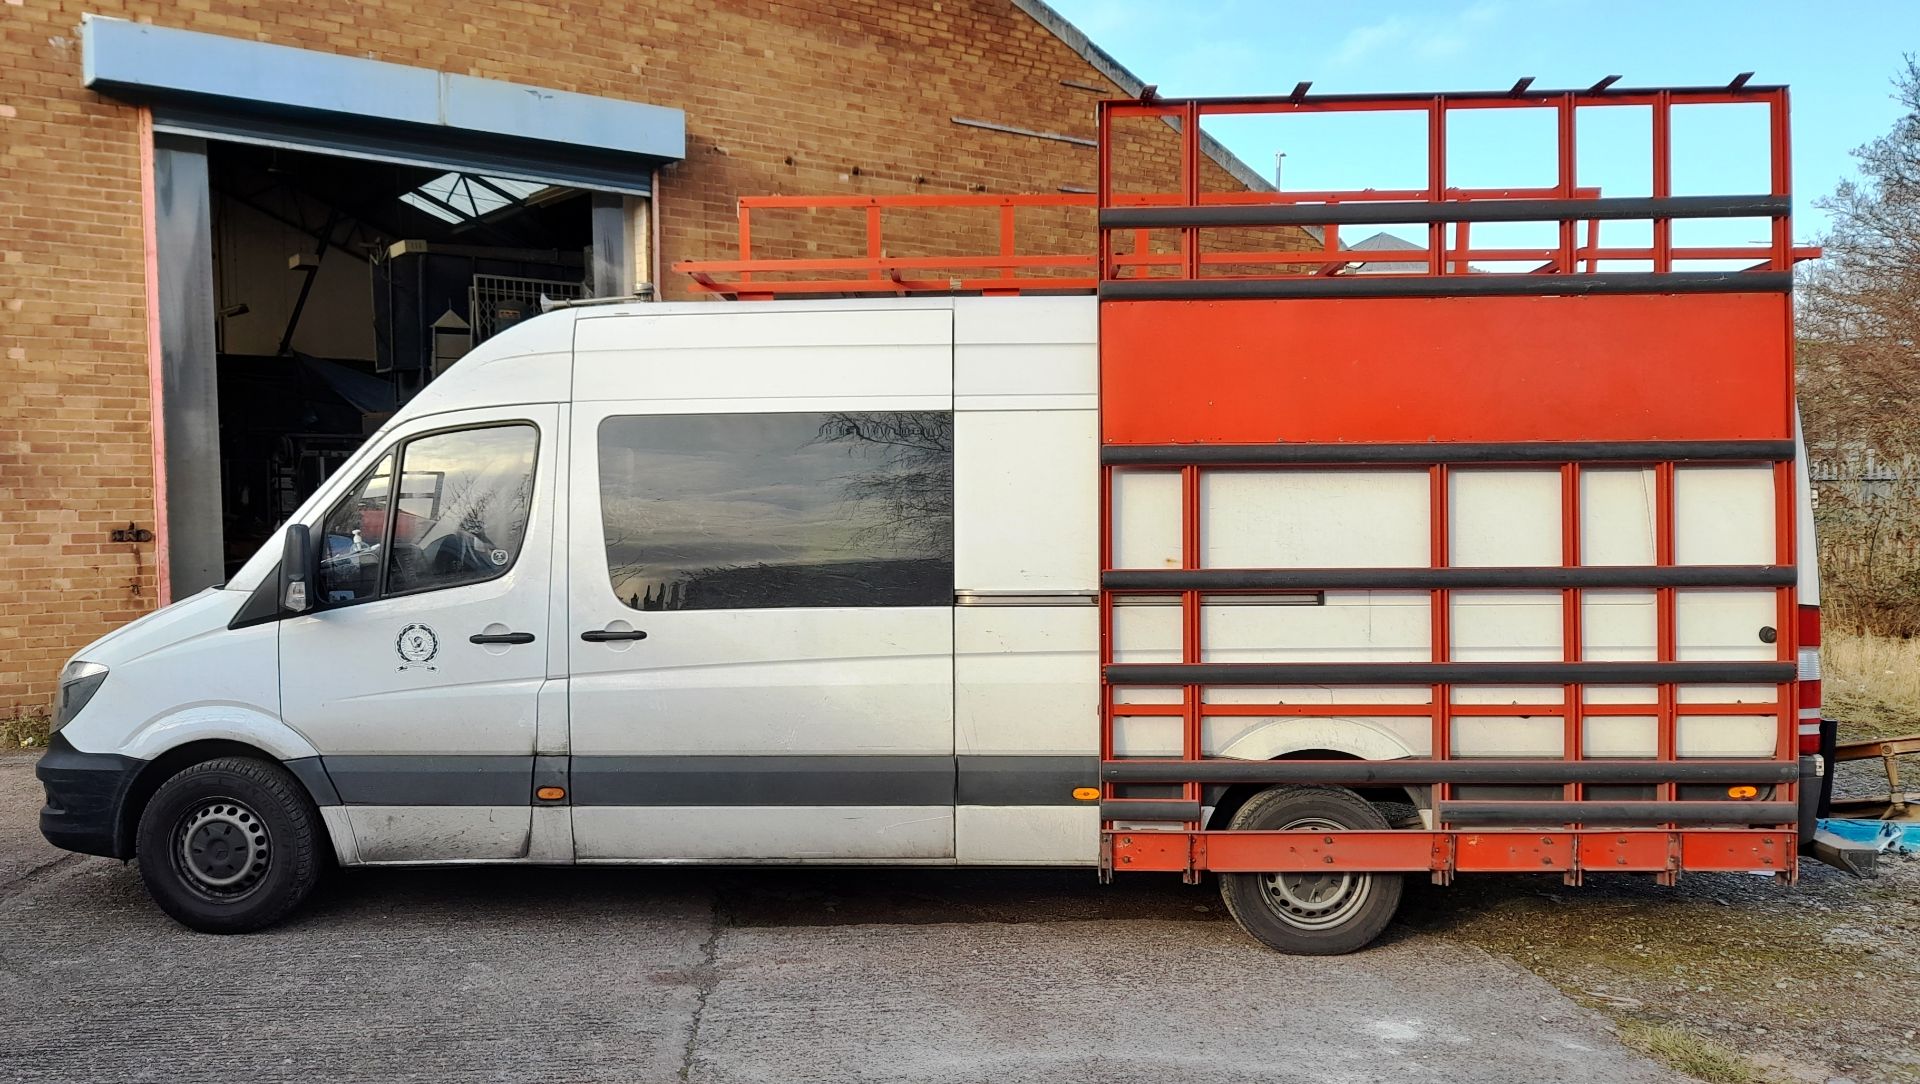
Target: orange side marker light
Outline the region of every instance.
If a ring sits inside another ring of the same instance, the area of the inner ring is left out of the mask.
[[[1758,792],[1756,787],[1747,785],[1729,787],[1727,792],[1730,798],[1739,799],[1750,799],[1756,797]]]
[[[1072,798],[1081,801],[1096,801],[1100,796],[1099,788],[1092,787],[1079,787],[1072,790]]]
[[[566,795],[565,789],[557,786],[544,786],[536,789],[536,798],[545,801],[553,801],[563,799]]]

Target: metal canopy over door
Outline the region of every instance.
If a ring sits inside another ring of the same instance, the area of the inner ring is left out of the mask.
[[[571,774],[576,852],[579,861],[952,861],[953,847],[952,312],[940,307],[581,318],[577,324],[569,561]],[[931,524],[934,531],[902,537],[866,528]]]
[[[356,57],[88,15],[82,22],[84,80],[88,88],[154,107],[155,130],[637,195],[648,195],[652,169],[685,156],[684,113],[678,109],[515,84]]]

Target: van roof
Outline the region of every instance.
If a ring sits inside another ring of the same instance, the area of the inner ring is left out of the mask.
[[[571,397],[571,365],[575,326],[580,320],[635,316],[701,315],[714,317],[788,311],[884,311],[953,309],[954,296],[926,296],[754,301],[705,301],[677,302],[618,301],[563,306],[524,321],[481,343],[426,387],[395,415],[395,421],[475,407],[536,402],[567,402]]]

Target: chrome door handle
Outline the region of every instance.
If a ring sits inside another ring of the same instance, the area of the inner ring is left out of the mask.
[[[588,642],[636,641],[647,638],[647,633],[642,630],[628,630],[624,631],[608,630],[589,630],[581,633],[581,640]]]
[[[474,644],[511,644],[515,645],[533,643],[536,638],[534,634],[525,632],[510,632],[502,634],[475,634],[469,637],[470,642]]]

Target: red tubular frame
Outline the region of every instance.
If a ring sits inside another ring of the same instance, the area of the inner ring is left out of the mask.
[[[1100,115],[1098,201],[1101,209],[1324,205],[1336,221],[1342,204],[1405,203],[1411,220],[1428,222],[1425,249],[1387,250],[1388,262],[1423,265],[1411,278],[1433,282],[1486,272],[1473,261],[1539,260],[1531,273],[1607,275],[1603,261],[1642,260],[1658,280],[1692,261],[1742,259],[1748,271],[1783,271],[1817,251],[1792,247],[1788,214],[1776,213],[1765,249],[1673,245],[1671,206],[1672,109],[1677,105],[1763,102],[1770,110],[1770,191],[1749,196],[1786,197],[1786,90],[1778,87],[1324,98],[1305,97],[1104,103]],[[1796,876],[1796,826],[1604,828],[1551,822],[1554,803],[1544,801],[1541,827],[1489,830],[1430,823],[1424,831],[1228,831],[1176,819],[1103,824],[1103,869],[1241,872],[1343,870],[1426,872],[1443,884],[1459,871],[1557,872],[1576,885],[1587,870],[1649,873],[1670,884],[1686,869],[1761,870]],[[1381,110],[1426,112],[1429,185],[1417,191],[1206,192],[1201,185],[1200,131],[1208,116]],[[1569,681],[1556,703],[1455,704],[1457,685],[1432,683],[1428,703],[1208,703],[1205,686],[1181,684],[1177,703],[1119,703],[1113,687],[1103,682],[1102,760],[1115,761],[1115,719],[1161,716],[1181,720],[1180,761],[1205,760],[1206,719],[1236,716],[1386,716],[1430,719],[1432,761],[1453,758],[1455,718],[1559,716],[1565,760],[1585,758],[1585,717],[1653,716],[1658,762],[1678,761],[1681,718],[1777,713],[1781,727],[1774,760],[1794,761],[1798,702],[1791,681],[1775,687],[1773,703],[1682,703],[1677,685],[1657,682],[1651,703],[1586,703],[1589,686]],[[1642,247],[1600,246],[1597,218],[1560,217],[1553,248],[1475,248],[1468,237],[1473,208],[1515,200],[1588,200],[1601,194],[1576,182],[1574,142],[1578,109],[1602,106],[1646,106],[1652,114],[1652,243]],[[1339,247],[1339,221],[1324,223],[1320,247],[1310,252],[1203,251],[1203,234],[1259,218],[1252,214],[1139,227],[1139,216],[1101,219],[1099,273],[1103,284],[1149,278],[1199,283],[1218,278],[1279,280],[1326,276],[1358,261]],[[1456,110],[1545,107],[1556,111],[1558,179],[1551,187],[1464,190],[1446,183],[1447,118]],[[1207,475],[1220,471],[1318,469],[1299,457],[1284,466],[1223,462],[1217,455],[1184,463],[1102,468],[1102,572],[1115,572],[1112,504],[1119,471],[1180,471],[1181,569],[1200,568],[1199,492]],[[1160,192],[1115,191],[1116,120],[1174,120],[1181,132],[1181,169]],[[1182,608],[1180,659],[1188,664],[1206,660],[1201,611],[1207,596],[1272,591],[1102,590],[1100,651],[1103,669],[1115,661],[1115,596],[1172,595]],[[1581,568],[1582,461],[1516,462],[1505,465],[1558,471],[1561,568]],[[1676,566],[1675,458],[1604,464],[1651,471],[1655,490],[1655,565]],[[1430,568],[1449,568],[1449,500],[1458,468],[1441,456],[1424,467],[1429,476]],[[1776,564],[1793,566],[1795,501],[1791,459],[1756,459],[1744,465],[1770,467],[1774,478]],[[1678,662],[1677,587],[1649,586],[1655,602],[1654,662]],[[1583,661],[1585,588],[1559,587],[1563,662]],[[1431,661],[1451,661],[1453,590],[1429,590]],[[1778,587],[1777,662],[1798,659],[1794,588]],[[1319,304],[1296,290],[1274,295],[1295,301],[1211,301],[1210,305]],[[1189,781],[1169,808],[1190,809],[1207,791]],[[1177,235],[1177,252],[1148,253],[1155,231]],[[1142,808],[1135,793],[1108,782],[1102,794],[1129,799],[1130,816]],[[1791,436],[1791,417],[1758,422],[1777,437]],[[1582,801],[1588,784],[1564,784],[1562,801]],[[1221,265],[1260,265],[1254,274],[1215,275]],[[1116,293],[1113,304],[1151,307],[1159,302]],[[1796,782],[1774,787],[1775,802],[1797,799]],[[1672,781],[1657,784],[1657,799],[1674,802],[1679,789]],[[1198,446],[1209,438],[1173,432],[1164,440]],[[1152,380],[1135,365],[1107,379]],[[1450,797],[1451,784],[1436,782],[1432,809]],[[1349,444],[1369,442],[1363,428],[1340,437]],[[1428,207],[1462,204],[1468,208],[1428,216]],[[1450,239],[1443,219],[1460,223]],[[1436,287],[1432,304],[1450,304]],[[1195,338],[1193,349],[1219,348]]]

